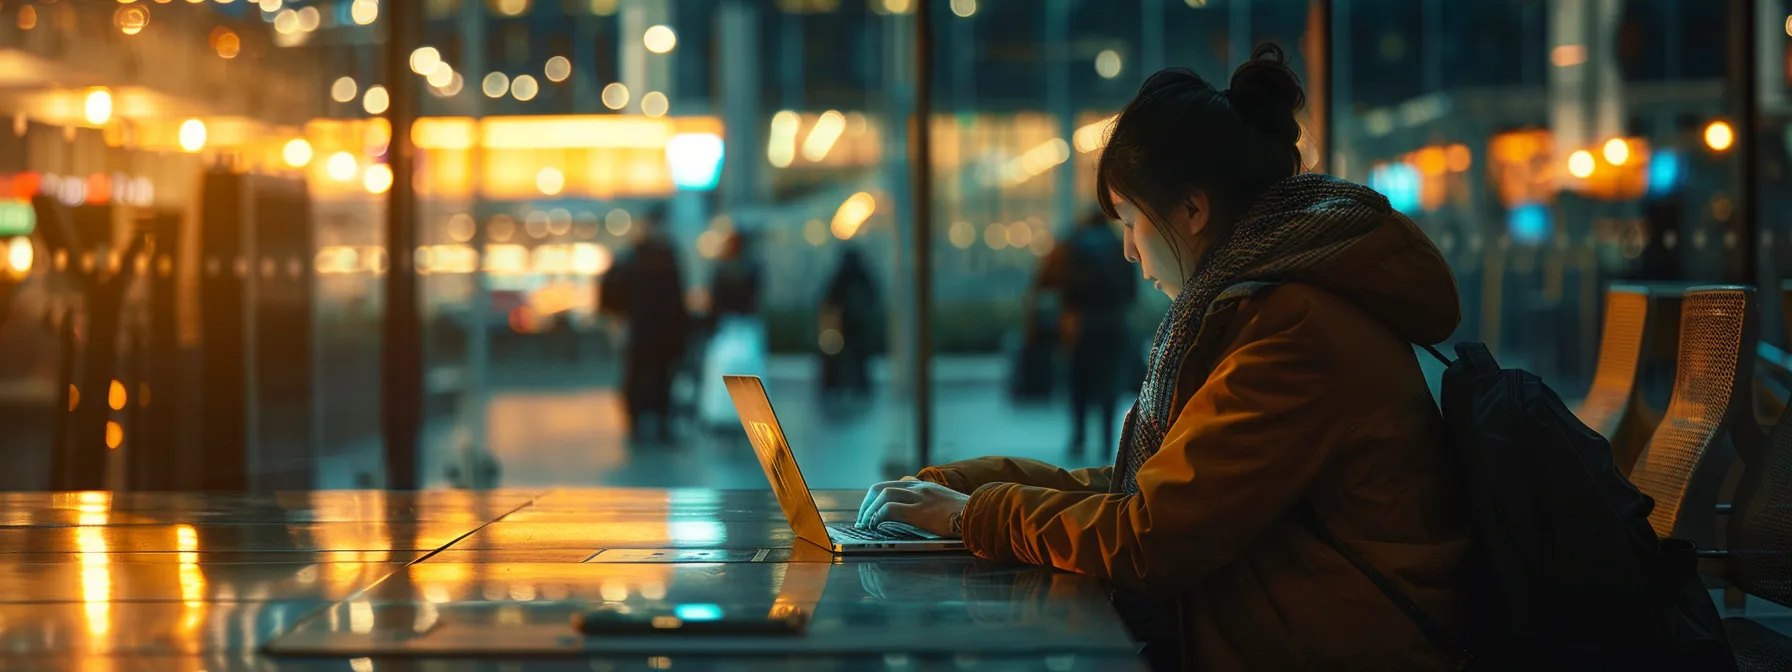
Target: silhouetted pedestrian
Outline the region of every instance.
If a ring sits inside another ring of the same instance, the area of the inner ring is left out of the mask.
[[[626,320],[628,340],[622,390],[625,398],[631,438],[668,441],[671,437],[671,392],[675,373],[686,351],[690,319],[684,301],[684,287],[677,256],[670,242],[658,226],[663,213],[655,211],[645,218],[642,237],[634,250],[602,279],[601,296],[603,311]],[[648,416],[658,420],[658,431],[652,435],[645,434],[644,425]]]

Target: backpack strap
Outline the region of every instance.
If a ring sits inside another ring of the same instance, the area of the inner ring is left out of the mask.
[[[1388,578],[1375,568],[1354,549],[1335,536],[1324,523],[1311,501],[1303,497],[1296,506],[1294,516],[1322,542],[1336,551],[1368,579],[1419,628],[1428,640],[1449,652],[1456,658],[1456,669],[1465,669],[1473,658],[1473,653],[1457,643],[1454,637],[1450,636],[1442,625],[1427,613]]]

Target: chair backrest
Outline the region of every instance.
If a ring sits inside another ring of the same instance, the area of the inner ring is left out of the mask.
[[[1716,506],[1723,479],[1734,461],[1736,433],[1759,432],[1747,402],[1753,363],[1753,340],[1755,316],[1752,307],[1753,287],[1742,286],[1711,286],[1688,289],[1682,302],[1679,348],[1672,394],[1664,418],[1650,440],[1631,477],[1637,486],[1656,501],[1650,522],[1660,536],[1690,539],[1704,548],[1715,548]]]
[[[1742,591],[1792,608],[1792,405],[1781,414],[1759,450],[1743,451],[1740,456],[1745,463],[1728,522],[1726,543],[1731,554],[1725,578]]]
[[[1598,432],[1612,442],[1615,464],[1628,476],[1647,438],[1646,432],[1642,437],[1620,436],[1632,408],[1649,312],[1648,289],[1639,286],[1613,284],[1607,292],[1605,313],[1596,369],[1592,385],[1576,413],[1584,424]]]

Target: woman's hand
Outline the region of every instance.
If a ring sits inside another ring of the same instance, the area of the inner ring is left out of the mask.
[[[861,506],[857,523],[858,527],[872,527],[885,522],[902,522],[943,537],[959,537],[958,532],[952,530],[951,520],[955,514],[961,514],[968,501],[968,496],[941,485],[905,477],[901,480],[879,483],[871,486]]]

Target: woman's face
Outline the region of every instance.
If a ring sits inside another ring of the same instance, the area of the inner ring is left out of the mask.
[[[1178,235],[1170,235],[1161,230],[1136,207],[1116,194],[1111,195],[1125,228],[1124,249],[1127,260],[1139,264],[1144,277],[1155,282],[1156,288],[1172,299],[1177,297],[1188,277],[1193,274],[1196,257],[1195,251],[1189,248],[1189,242],[1205,226],[1207,209],[1205,195],[1197,195],[1190,206],[1178,207],[1167,218],[1167,226],[1176,228]]]

